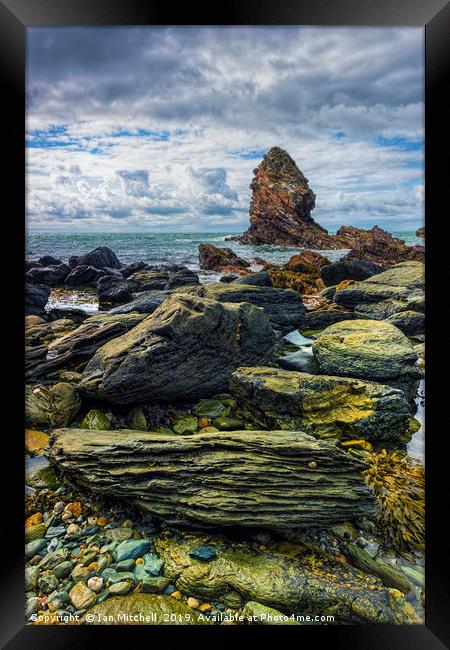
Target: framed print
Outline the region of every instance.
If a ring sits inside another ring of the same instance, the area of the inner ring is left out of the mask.
[[[17,342],[16,362],[4,365],[6,383],[17,400],[6,400],[5,465],[13,470],[5,485],[8,501],[4,522],[7,547],[2,607],[4,647],[69,647],[97,635],[151,633],[176,643],[181,633],[208,639],[283,634],[366,648],[443,648],[448,641],[448,592],[444,577],[447,537],[441,525],[445,508],[445,385],[434,370],[447,352],[442,279],[446,256],[444,230],[444,84],[448,52],[448,7],[443,3],[295,3],[254,5],[204,14],[191,7],[180,12],[144,3],[4,2],[0,3],[7,134],[8,245],[19,268],[4,279],[25,305],[4,306],[8,324],[17,316],[4,351]],[[25,435],[16,429],[23,412]]]

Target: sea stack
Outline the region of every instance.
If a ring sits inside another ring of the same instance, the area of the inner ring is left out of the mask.
[[[315,206],[315,195],[309,186],[308,181],[289,154],[279,147],[272,147],[264,156],[262,161],[254,171],[254,177],[250,186],[253,192],[250,207],[250,228],[237,240],[244,244],[269,244],[281,246],[296,246],[315,249],[336,249],[342,246],[332,236],[311,217],[311,212]]]

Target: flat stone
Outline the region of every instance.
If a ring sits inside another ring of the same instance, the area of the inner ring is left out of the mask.
[[[150,541],[142,539],[138,540],[129,539],[121,542],[113,551],[113,556],[116,562],[132,558],[133,559],[140,557],[150,550],[152,544]]]

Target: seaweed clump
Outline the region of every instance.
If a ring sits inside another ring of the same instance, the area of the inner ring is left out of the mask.
[[[377,520],[385,540],[401,552],[412,548],[422,551],[424,547],[425,517],[425,478],[423,466],[415,462],[410,458],[398,452],[389,453],[384,450],[380,453],[372,454],[366,459],[371,466],[363,474],[365,481],[375,494],[379,504],[379,510]]]

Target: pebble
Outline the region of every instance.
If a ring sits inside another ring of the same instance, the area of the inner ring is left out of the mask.
[[[203,562],[207,562],[218,556],[216,552],[212,547],[204,545],[206,546],[201,546],[195,549],[189,553],[189,556],[195,559],[199,560]]]
[[[38,567],[33,566],[25,567],[25,591],[32,591],[36,590],[39,576],[39,571]]]
[[[76,534],[80,532],[80,528],[77,524],[73,523],[71,523],[67,528],[67,534],[72,535],[72,534]]]
[[[93,591],[97,593],[102,589],[103,585],[103,578],[98,576],[94,576],[90,578],[89,578],[87,582],[87,587],[91,589]]]
[[[25,616],[27,619],[38,611],[40,604],[40,598],[38,597],[29,597],[26,603],[25,612]]]
[[[135,560],[131,558],[130,559],[124,560],[121,561],[117,563],[116,570],[119,571],[132,571],[134,568],[135,564]]]
[[[57,577],[51,573],[47,574],[43,573],[38,580],[38,587],[40,592],[47,595],[49,594],[57,588],[59,582]]]
[[[200,604],[200,603],[196,598],[190,597],[189,597],[187,601],[187,604],[190,608],[195,609],[199,608]]]
[[[30,526],[35,526],[42,523],[43,519],[43,516],[41,512],[38,512],[28,517],[25,523],[25,528],[32,527]]]
[[[78,609],[88,608],[96,602],[96,594],[83,583],[85,582],[77,582],[71,590],[70,589],[69,595],[72,605]]]
[[[212,605],[208,603],[204,603],[198,607],[199,611],[201,611],[203,614],[212,610]]]
[[[108,588],[108,590],[111,594],[116,595],[123,595],[129,592],[132,586],[132,582],[130,581],[123,581],[112,584]]]
[[[64,561],[54,567],[53,571],[54,575],[60,580],[63,579],[67,577],[71,574],[72,570],[72,562],[70,561]]]
[[[82,508],[81,503],[77,502],[70,502],[65,506],[64,511],[66,513],[70,513],[72,517],[77,518],[81,516],[82,512]]]
[[[38,539],[25,544],[25,557],[30,558],[37,554],[47,546],[47,540],[43,539]]]
[[[91,516],[87,518],[87,521],[89,525],[96,525],[98,521],[98,518],[95,516]]]
[[[141,593],[166,593],[165,589],[166,590],[169,584],[169,580],[163,577],[144,577],[141,583]]]
[[[169,584],[163,592],[166,595],[170,595],[176,591],[176,587],[174,585],[170,584]]]
[[[114,549],[113,554],[114,559],[118,562],[127,559],[132,558],[134,559],[139,557],[143,554],[150,550],[151,546],[151,542],[147,540],[131,540],[129,539],[122,542]]]
[[[97,525],[101,527],[103,527],[107,525],[108,523],[108,518],[104,516],[101,516],[97,518]]]
[[[182,595],[180,591],[175,591],[170,594],[170,595],[177,600],[180,600],[182,597]]]

